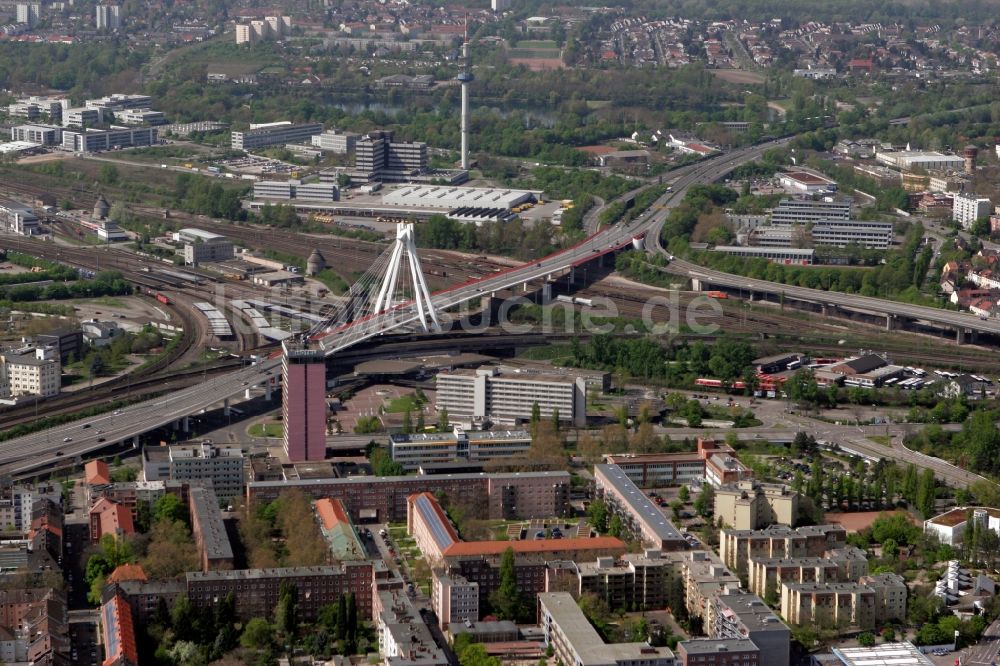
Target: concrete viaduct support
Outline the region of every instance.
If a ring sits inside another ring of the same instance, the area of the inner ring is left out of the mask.
[[[692,277],[691,280],[691,291],[702,291],[703,289],[702,283],[700,279]]]
[[[543,283],[542,290],[542,304],[549,304],[552,300],[552,283],[547,281]]]
[[[895,327],[895,315],[889,314],[886,317],[886,331],[893,331]]]

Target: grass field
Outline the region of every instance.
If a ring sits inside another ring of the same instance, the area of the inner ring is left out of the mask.
[[[250,436],[255,437],[262,437],[279,438],[283,436],[283,425],[279,423],[258,423],[250,426],[247,431]]]
[[[386,406],[385,411],[391,413],[402,413],[408,411],[415,413],[421,411],[422,406],[421,403],[414,394],[409,394],[390,400]]]

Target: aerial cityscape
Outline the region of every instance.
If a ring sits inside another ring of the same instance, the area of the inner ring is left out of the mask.
[[[0,0],[0,665],[30,666],[998,666],[1000,648],[1000,30],[995,3],[632,0],[613,6],[502,0],[449,4],[403,0],[197,0],[190,2]]]

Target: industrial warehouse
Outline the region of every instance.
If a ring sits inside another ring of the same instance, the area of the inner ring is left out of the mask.
[[[269,205],[282,204],[294,207],[299,214],[319,213],[357,217],[404,217],[420,220],[443,214],[464,223],[480,224],[485,221],[505,221],[513,217],[517,208],[541,200],[541,191],[448,186],[409,185],[391,186],[380,192],[355,193],[350,199],[337,200],[336,186],[320,184],[305,185],[295,181],[282,182],[257,182],[254,187],[254,199],[244,201],[244,208],[255,211]],[[323,197],[313,196],[309,188],[323,188],[330,187],[329,193],[324,189]]]

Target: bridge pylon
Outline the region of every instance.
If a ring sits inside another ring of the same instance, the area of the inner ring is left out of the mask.
[[[400,272],[408,269],[413,292],[413,300],[421,327],[426,332],[431,331],[440,332],[441,328],[422,270],[416,248],[414,236],[414,225],[410,223],[398,223],[396,240],[375,303],[374,312],[388,311],[399,304],[394,301],[400,279]]]

